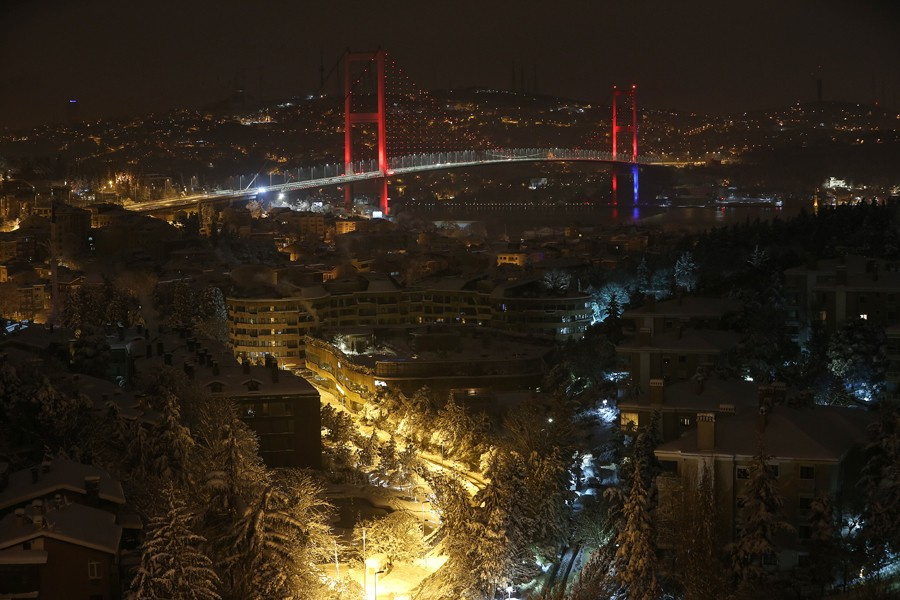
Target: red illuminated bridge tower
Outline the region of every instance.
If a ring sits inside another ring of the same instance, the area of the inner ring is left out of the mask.
[[[613,87],[612,110],[612,157],[614,161],[619,160],[619,143],[618,136],[620,132],[631,135],[631,156],[629,161],[632,165],[634,203],[638,204],[638,173],[637,160],[638,156],[637,129],[636,86],[632,85],[630,89],[622,90],[615,86]],[[623,124],[618,115],[620,108],[628,109],[630,104],[630,124]],[[612,180],[613,204],[617,203],[617,170],[613,166]],[[621,96],[625,102],[618,102]]]
[[[385,51],[378,50],[373,53],[354,53],[348,52],[344,55],[345,87],[345,175],[351,175],[353,171],[353,162],[354,158],[352,136],[353,125],[363,123],[377,123],[377,153],[378,169],[382,175],[380,187],[380,204],[382,212],[387,216],[388,210],[386,132],[385,121]],[[367,63],[366,68],[375,67],[376,83],[377,87],[375,109],[369,112],[354,112],[352,105],[354,82],[352,78],[353,64],[362,62]],[[347,210],[351,208],[352,198],[352,189],[349,183],[345,185],[345,202]]]

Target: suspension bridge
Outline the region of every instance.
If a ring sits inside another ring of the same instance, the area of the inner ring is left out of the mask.
[[[282,173],[282,183],[263,185],[256,176],[245,186],[138,203],[130,206],[132,210],[147,212],[163,209],[187,208],[203,201],[257,197],[262,194],[279,194],[328,186],[343,186],[346,206],[351,207],[354,183],[373,180],[378,182],[380,209],[386,216],[389,212],[388,180],[392,177],[412,173],[507,163],[540,162],[593,162],[620,165],[631,171],[635,200],[638,193],[638,166],[671,164],[663,158],[639,155],[638,148],[636,86],[623,89],[614,86],[612,94],[611,147],[609,151],[593,148],[492,148],[484,136],[469,130],[459,117],[454,117],[431,96],[417,87],[382,50],[367,53],[346,52],[341,58],[344,68],[344,161],[301,168]],[[613,203],[617,202],[618,168],[612,168]],[[607,139],[593,131],[594,146],[598,139]]]

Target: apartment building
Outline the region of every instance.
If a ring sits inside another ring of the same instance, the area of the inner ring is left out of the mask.
[[[502,390],[532,389],[540,385],[546,370],[545,356],[551,351],[550,346],[528,343],[517,337],[505,336],[499,332],[458,325],[433,325],[374,328],[333,329],[309,335],[306,339],[306,367],[337,392],[338,397],[355,410],[360,408],[382,388],[410,395],[422,387],[449,392],[464,390],[463,394],[475,395],[481,389]]]
[[[808,547],[811,535],[811,502],[819,495],[829,495],[837,508],[850,509],[858,504],[858,481],[863,460],[862,449],[867,439],[866,429],[873,419],[872,413],[857,409],[825,406],[802,409],[765,403],[752,409],[736,408],[733,413],[718,411],[697,412],[696,428],[681,437],[661,444],[654,452],[664,471],[658,478],[658,544],[664,556],[671,558],[671,550],[677,542],[674,508],[683,489],[695,486],[702,473],[709,473],[719,514],[718,531],[724,543],[737,539],[743,526],[743,508],[751,475],[750,465],[761,444],[769,458],[768,466],[775,475],[779,489],[784,498],[783,517],[796,531],[781,534],[776,543],[781,548],[777,556],[767,557],[769,569],[786,571],[809,564]]]
[[[852,255],[835,259],[818,260],[803,266],[785,270],[784,293],[789,317],[788,324],[797,343],[804,344],[810,340],[812,322],[819,322],[827,333],[833,333],[846,321],[865,319],[885,327],[900,322],[900,262]]]
[[[623,369],[630,373],[629,384],[634,392],[644,394],[649,392],[651,379],[661,379],[673,382],[687,380],[695,375],[699,369],[706,369],[727,359],[727,352],[736,347],[741,336],[736,332],[723,329],[721,323],[725,315],[738,309],[739,305],[731,300],[696,297],[686,297],[660,302],[651,301],[636,309],[625,311],[622,317],[625,340],[615,347]]]
[[[563,340],[580,338],[591,321],[590,297],[585,294],[546,295],[536,281],[497,285],[479,278],[447,278],[422,282],[414,287],[402,287],[383,273],[363,273],[356,278],[327,281],[319,285],[299,287],[282,297],[267,296],[255,291],[243,295],[235,294],[227,298],[229,334],[235,355],[259,361],[269,353],[284,367],[292,369],[304,367],[304,335],[323,327],[362,327],[433,324],[460,324],[489,326],[497,329],[549,339]]]

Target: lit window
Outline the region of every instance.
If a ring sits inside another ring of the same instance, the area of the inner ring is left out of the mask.
[[[620,412],[621,422],[621,427],[625,428],[630,425],[637,427],[638,425],[638,413],[634,412]]]
[[[867,320],[867,314],[860,314],[859,317],[862,320]]]

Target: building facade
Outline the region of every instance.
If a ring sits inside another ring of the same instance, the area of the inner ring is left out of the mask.
[[[591,320],[590,296],[580,293],[552,296],[539,293],[534,285],[485,286],[464,284],[454,285],[433,284],[403,288],[384,275],[367,274],[355,280],[329,281],[317,286],[298,288],[294,294],[278,298],[258,296],[231,296],[226,299],[230,340],[236,356],[258,361],[268,354],[276,358],[281,366],[288,368],[302,368],[305,362],[304,336],[321,328],[439,324],[460,324],[489,326],[500,330],[558,340],[579,339],[583,334]]]

